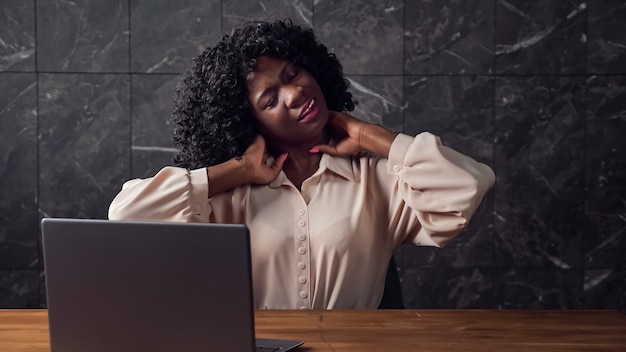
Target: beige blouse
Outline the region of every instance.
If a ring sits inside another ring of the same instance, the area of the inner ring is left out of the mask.
[[[207,198],[210,185],[205,168],[189,171],[183,168],[165,167],[152,178],[131,180],[125,183],[109,208],[109,218],[113,220],[158,220],[188,222],[245,223],[250,228],[255,308],[263,309],[372,309],[377,307],[382,297],[387,266],[395,248],[402,243],[441,247],[463,230],[484,196],[494,182],[495,176],[489,167],[442,145],[439,138],[429,133],[422,133],[415,137],[399,134],[392,144],[388,159],[365,153],[347,159],[323,154],[317,172],[304,181],[300,192],[282,172],[270,185],[247,185]]]

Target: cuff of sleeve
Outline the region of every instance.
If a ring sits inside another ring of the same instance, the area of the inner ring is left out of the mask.
[[[199,168],[201,169],[191,170],[190,172],[191,194],[191,207],[193,216],[195,217],[199,216],[204,213],[208,203],[208,177],[206,168]]]
[[[401,133],[397,135],[392,144],[389,152],[388,165],[388,173],[397,175],[405,166],[404,164],[405,156],[409,148],[413,141],[413,137],[412,137]]]

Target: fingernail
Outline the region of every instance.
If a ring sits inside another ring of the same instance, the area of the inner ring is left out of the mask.
[[[284,155],[284,159],[287,159],[288,155],[288,152],[285,152]]]
[[[311,148],[309,151],[309,153],[317,153],[321,152],[319,150],[315,148]]]

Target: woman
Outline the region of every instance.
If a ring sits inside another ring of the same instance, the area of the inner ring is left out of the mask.
[[[354,104],[339,62],[314,36],[313,32],[284,21],[271,23],[257,22],[247,24],[198,56],[178,87],[173,116],[176,127],[174,142],[181,150],[176,159],[177,167],[165,167],[152,178],[127,181],[110,206],[109,219],[122,219],[228,223],[244,223],[250,228],[255,307],[274,309],[315,309],[376,308],[382,297],[387,266],[395,248],[403,243],[441,247],[463,230],[494,181],[494,175],[490,168],[442,145],[438,137],[426,132],[413,137],[390,131],[381,126],[361,121],[344,112],[353,110]]]

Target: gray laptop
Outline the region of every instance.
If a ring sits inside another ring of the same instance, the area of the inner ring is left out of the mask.
[[[52,352],[101,352],[149,351],[153,352],[230,351],[287,351],[301,345],[302,341],[255,339],[249,232],[245,225],[199,224],[45,218],[42,222],[43,246],[51,347]]]

